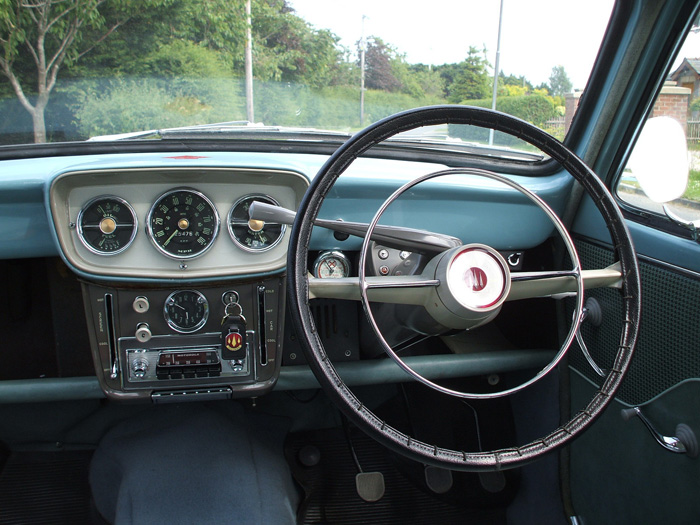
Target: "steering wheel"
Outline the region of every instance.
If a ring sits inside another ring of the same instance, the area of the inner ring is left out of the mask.
[[[288,255],[288,302],[291,318],[313,372],[327,394],[350,420],[372,437],[392,450],[423,463],[452,470],[471,471],[499,470],[521,466],[568,443],[591,425],[613,398],[630,364],[637,336],[640,312],[640,284],[635,250],[619,208],[603,183],[577,156],[556,139],[525,121],[496,111],[466,106],[436,106],[405,111],[375,123],[352,137],[329,158],[312,182],[301,203],[292,229]],[[362,301],[369,320],[386,351],[406,371],[424,384],[446,394],[466,398],[493,397],[510,394],[530,385],[557,365],[568,349],[581,321],[584,283],[588,286],[610,286],[621,288],[624,321],[616,357],[601,386],[586,407],[548,435],[524,445],[506,449],[472,452],[442,448],[416,439],[394,428],[378,417],[357,398],[343,381],[328,357],[315,327],[309,304],[310,293],[317,284],[325,290],[338,288],[338,298],[354,298]],[[488,171],[463,169],[434,173],[409,182],[386,201],[369,225],[361,253],[360,276],[348,292],[348,283],[311,282],[308,273],[308,248],[313,226],[325,196],[338,178],[358,156],[379,143],[399,133],[425,126],[441,124],[462,124],[497,130],[525,140],[555,160],[576,179],[590,196],[604,218],[619,262],[608,269],[582,271],[572,242],[562,223],[541,199],[510,180]],[[445,245],[428,265],[421,276],[373,278],[364,276],[365,259],[370,239],[384,210],[402,193],[422,181],[452,173],[464,173],[496,179],[522,192],[547,213],[562,237],[575,267],[571,272],[511,274],[498,252],[485,245]],[[369,300],[422,305],[446,327],[461,329],[477,326],[494,318],[505,300],[577,292],[577,305],[569,335],[552,361],[532,379],[515,388],[492,394],[470,394],[440,387],[415,372],[393,353],[379,331],[369,308]],[[495,287],[482,297],[483,284],[496,281]]]

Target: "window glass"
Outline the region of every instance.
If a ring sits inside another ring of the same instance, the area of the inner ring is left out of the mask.
[[[690,32],[680,53],[655,102],[651,115],[632,153],[617,187],[617,193],[620,199],[633,207],[669,216],[677,222],[700,220],[700,57],[700,36],[696,30]],[[658,133],[648,133],[648,128],[657,126],[661,120],[673,121],[681,137],[682,148],[676,147],[678,141],[671,138],[675,133],[672,127]]]
[[[144,138],[139,132],[222,123],[238,128],[267,126],[338,131],[348,134],[393,113],[415,107],[448,103],[492,107],[494,82],[496,77],[496,108],[527,120],[563,140],[580,93],[584,89],[611,13],[612,0],[590,0],[582,10],[580,2],[552,0],[498,2],[434,0],[430,3],[403,0],[338,2],[312,0],[145,0],[138,2],[69,0],[38,2],[10,1],[0,4],[0,144],[80,140],[131,133]],[[520,143],[478,132],[466,132],[452,129],[441,139],[510,148],[521,148]]]

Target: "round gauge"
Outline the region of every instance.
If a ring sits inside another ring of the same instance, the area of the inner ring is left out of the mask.
[[[192,290],[183,290],[174,292],[167,297],[164,306],[164,316],[167,323],[173,330],[182,333],[189,333],[197,331],[204,326],[208,318],[209,312],[209,306],[206,298],[202,293]]]
[[[235,202],[228,215],[228,229],[232,239],[238,246],[247,251],[259,252],[271,249],[281,241],[286,230],[286,225],[250,219],[248,212],[250,206],[253,201],[259,201],[270,205],[280,206],[275,200],[265,195],[248,195]]]
[[[212,202],[204,194],[188,189],[176,189],[168,192],[161,196],[153,205],[149,213],[147,227],[149,236],[157,248],[166,255],[178,259],[188,259],[201,255],[211,247],[218,233],[219,225],[219,216]]]
[[[77,232],[80,239],[87,249],[94,253],[101,255],[116,255],[127,249],[134,239],[137,231],[137,219],[133,209],[125,200],[114,196],[101,196],[90,201],[80,210],[77,220]]]
[[[326,251],[319,254],[314,264],[313,273],[315,277],[324,279],[331,278],[339,278],[348,277],[350,273],[350,264],[349,260],[342,252],[336,251]]]

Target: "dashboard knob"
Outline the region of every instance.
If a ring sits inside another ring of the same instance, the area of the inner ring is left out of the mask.
[[[149,325],[145,323],[138,324],[135,332],[135,336],[138,341],[142,343],[148,342],[151,339],[152,335]]]
[[[143,296],[138,296],[133,300],[132,306],[135,312],[140,313],[146,313],[149,309],[150,306],[148,298]]]
[[[134,360],[131,365],[132,371],[135,377],[140,378],[144,377],[149,367],[149,363],[147,359],[142,357]]]

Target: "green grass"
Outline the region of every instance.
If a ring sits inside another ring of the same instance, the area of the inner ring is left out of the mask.
[[[691,200],[700,201],[700,170],[689,170],[689,178],[687,187],[683,197]]]

